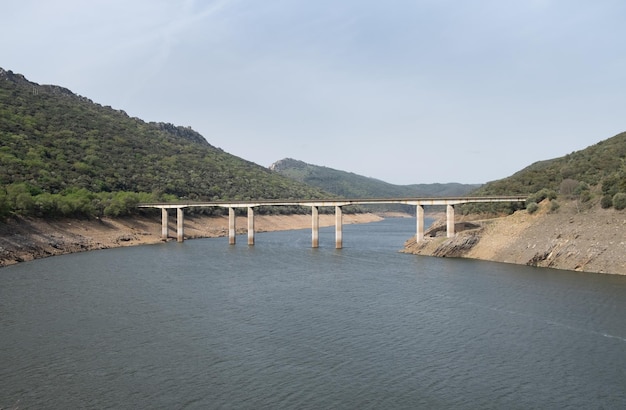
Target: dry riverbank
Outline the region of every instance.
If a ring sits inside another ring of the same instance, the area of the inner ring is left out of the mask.
[[[438,223],[427,233],[424,241],[417,244],[414,239],[407,241],[405,252],[417,254],[445,257],[461,257],[570,270],[601,273],[626,274],[626,211],[617,211],[613,209],[601,209],[598,204],[589,209],[582,210],[575,201],[563,201],[556,212],[549,212],[550,205],[546,200],[537,212],[531,215],[525,209],[507,217],[476,221],[461,221],[456,224],[458,234],[453,238],[445,238],[445,224]]]
[[[90,220],[63,219],[59,220],[46,220],[31,218],[14,218],[0,224],[0,267],[24,261],[56,255],[83,251],[116,247],[158,243],[162,241],[160,216],[154,217],[139,216],[130,218],[106,218]],[[185,235],[186,239],[228,236],[228,217],[185,216]],[[255,231],[260,232],[311,228],[311,215],[255,215]],[[375,222],[381,220],[380,216],[373,214],[343,214],[343,224]],[[320,214],[320,226],[332,226],[335,222],[334,215]],[[237,217],[238,234],[246,232],[247,222],[246,217]],[[176,237],[175,218],[170,218],[170,240]]]

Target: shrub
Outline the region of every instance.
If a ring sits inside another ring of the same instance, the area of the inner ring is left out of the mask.
[[[590,190],[588,183],[582,182],[578,184],[574,191],[574,195],[578,195],[581,196],[584,194],[589,192]]]
[[[616,174],[608,177],[604,179],[601,186],[602,192],[603,194],[613,196],[618,192],[618,187],[620,180],[619,176]]]
[[[604,195],[601,199],[600,204],[603,209],[605,209],[609,208],[613,206],[613,201],[611,196],[609,195]]]
[[[545,188],[531,195],[527,198],[527,203],[532,202],[539,203],[545,199],[547,199],[546,198],[551,200],[556,199],[557,195],[555,191]]]
[[[582,191],[579,196],[580,201],[583,203],[589,202],[591,200],[592,196],[589,190],[584,190],[586,191]]]
[[[618,210],[621,210],[626,208],[626,193],[618,193],[613,196],[612,200],[613,204],[613,207]]]
[[[10,215],[11,208],[7,198],[7,195],[5,191],[1,188],[0,189],[0,220],[4,219],[5,218]]]
[[[539,208],[537,203],[535,202],[531,202],[526,205],[526,208],[529,214],[531,214],[535,213],[538,209]]]
[[[560,204],[555,200],[554,199],[550,201],[550,212],[555,212],[560,208]]]

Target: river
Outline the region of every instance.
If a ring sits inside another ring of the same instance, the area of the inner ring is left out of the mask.
[[[310,230],[258,233],[255,246],[248,248],[242,235],[236,247],[227,245],[227,237],[71,254],[0,268],[0,409],[66,409],[70,408],[153,409],[243,409],[588,408],[626,408],[626,277],[572,272],[459,259],[442,259],[397,253],[415,230],[414,219],[388,219],[374,224],[344,226],[344,249],[335,250],[333,228],[320,230],[320,249],[310,249]]]

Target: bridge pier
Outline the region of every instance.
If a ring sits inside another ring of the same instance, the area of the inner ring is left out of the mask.
[[[423,240],[424,234],[424,207],[421,205],[416,205],[416,242],[419,242]]]
[[[319,246],[319,210],[317,206],[313,206],[311,207],[312,211],[312,248],[318,248]]]
[[[247,223],[248,225],[248,245],[253,247],[255,239],[254,222],[254,212],[253,207],[248,207]]]
[[[455,213],[454,206],[449,204],[447,207],[446,215],[447,217],[447,237],[450,238],[455,236]]]
[[[236,243],[236,219],[235,210],[233,207],[229,207],[229,245],[235,245]]]
[[[336,249],[342,249],[342,210],[341,206],[335,206],[335,229]]]
[[[183,208],[179,207],[178,209],[177,207],[177,242],[183,242],[184,240],[184,212]]]
[[[161,228],[161,237],[163,240],[167,240],[169,232],[168,231],[168,212],[167,208],[161,208],[162,219]]]
[[[524,202],[527,198],[523,196],[460,197],[426,198],[390,198],[382,199],[378,198],[348,199],[282,200],[239,201],[189,202],[180,201],[175,203],[144,203],[138,204],[138,208],[160,208],[162,213],[161,236],[166,241],[169,235],[168,211],[171,207],[177,209],[177,240],[181,243],[184,239],[184,208],[191,207],[220,207],[229,209],[229,244],[236,244],[236,208],[248,207],[248,245],[254,245],[254,207],[263,206],[310,206],[312,210],[312,247],[316,249],[319,245],[319,206],[335,207],[335,230],[336,248],[341,249],[343,245],[342,224],[342,207],[352,205],[389,203],[411,205],[416,206],[416,242],[423,241],[424,231],[424,206],[447,206],[447,238],[455,237],[455,214],[454,205],[472,203],[519,202]]]

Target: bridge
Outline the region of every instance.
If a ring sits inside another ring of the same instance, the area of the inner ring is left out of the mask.
[[[335,207],[335,247],[340,250],[343,244],[342,213],[342,207],[352,205],[391,204],[399,204],[412,205],[416,207],[416,241],[422,241],[424,236],[424,206],[446,206],[447,224],[447,237],[454,237],[455,205],[470,203],[517,202],[522,202],[526,201],[526,196],[489,196],[485,197],[451,197],[429,198],[376,198],[354,199],[324,199],[290,200],[217,201],[203,202],[190,201],[155,203],[142,203],[137,206],[141,208],[156,208],[161,209],[162,217],[162,238],[167,239],[169,234],[168,221],[168,209],[177,209],[177,242],[184,242],[184,209],[198,207],[214,207],[229,208],[229,244],[235,245],[236,239],[235,208],[247,208],[247,233],[248,245],[254,245],[255,238],[254,223],[254,208],[261,206],[300,206],[311,207],[312,223],[312,247],[316,249],[319,245],[319,207]]]

